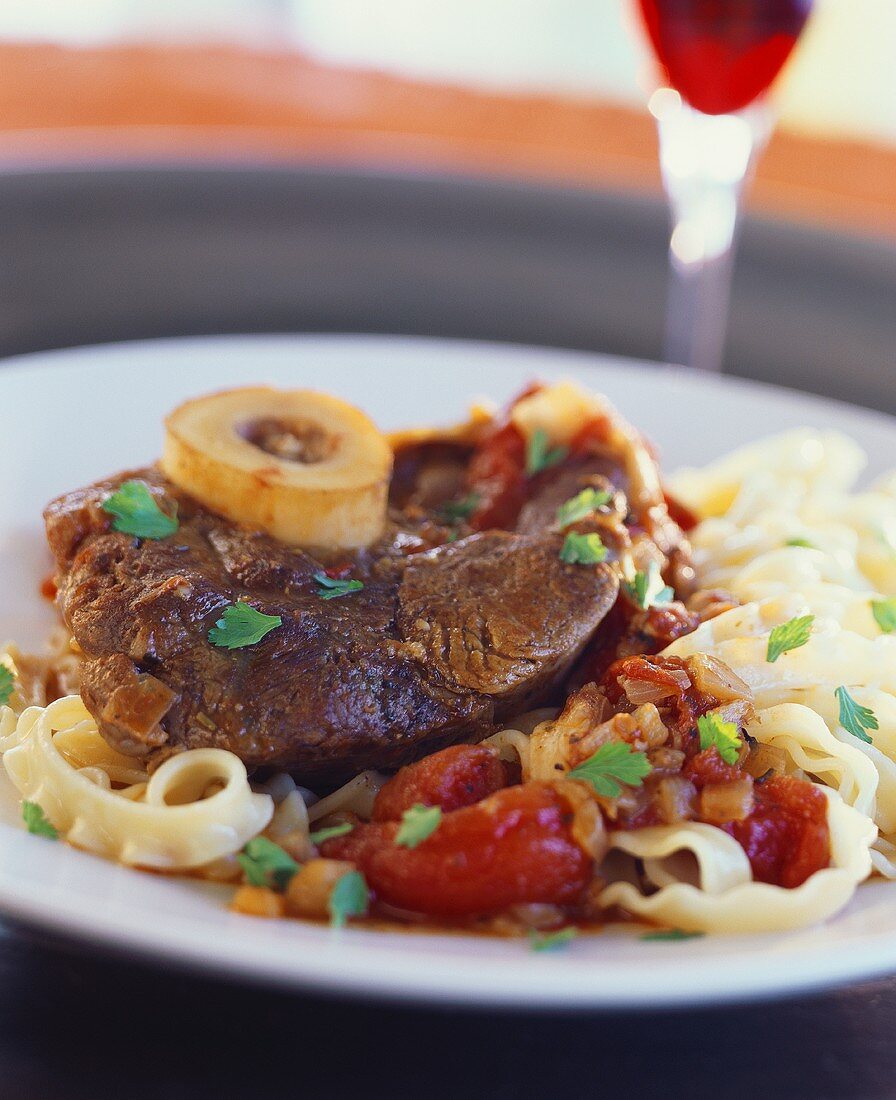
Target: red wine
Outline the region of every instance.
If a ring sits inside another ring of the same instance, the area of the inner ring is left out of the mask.
[[[670,85],[693,107],[707,114],[729,113],[745,107],[765,92],[778,74],[791,52],[809,15],[812,0],[639,0],[647,31]]]

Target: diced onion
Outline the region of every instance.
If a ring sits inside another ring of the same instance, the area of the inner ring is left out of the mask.
[[[727,665],[716,657],[706,654],[697,654],[686,661],[695,685],[700,691],[717,699],[722,703],[742,699],[752,700],[753,696],[752,691],[748,684]]]
[[[706,785],[700,795],[700,818],[709,824],[724,824],[728,822],[743,820],[749,816],[753,808],[753,784],[751,779],[746,778],[728,782]]]

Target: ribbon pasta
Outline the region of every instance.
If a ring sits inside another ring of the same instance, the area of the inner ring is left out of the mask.
[[[196,868],[236,852],[267,825],[274,811],[271,797],[251,791],[244,765],[234,754],[218,749],[194,749],[169,758],[150,776],[120,790],[111,789],[114,782],[133,778],[133,762],[123,775],[116,753],[106,747],[80,697],[67,696],[45,707],[29,707],[16,719],[11,708],[3,708],[0,724],[4,768],[23,798],[39,803],[61,835],[73,845],[129,865],[172,871]]]
[[[690,932],[754,933],[787,930],[822,921],[840,910],[851,898],[857,885],[872,871],[868,848],[877,832],[871,820],[843,802],[834,791],[826,789],[831,846],[831,866],[815,873],[795,890],[754,882],[746,854],[735,840],[713,825],[686,823],[610,833],[611,860],[619,851],[642,862],[648,892],[641,888],[633,874],[610,883],[601,893],[599,903],[605,907],[618,906],[635,915]]]

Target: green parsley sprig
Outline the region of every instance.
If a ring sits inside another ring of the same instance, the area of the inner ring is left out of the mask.
[[[417,803],[403,812],[401,824],[395,838],[396,845],[413,849],[433,834],[440,825],[442,816],[442,809],[438,806],[426,806],[421,803]]]
[[[125,482],[101,504],[103,510],[114,517],[112,525],[114,530],[144,539],[159,540],[173,535],[179,528],[178,518],[170,516],[163,512],[144,481],[130,480]]]
[[[874,618],[883,633],[891,633],[896,631],[896,596],[885,599],[871,600],[871,607]]]
[[[526,475],[533,476],[561,462],[566,458],[569,452],[568,448],[564,446],[549,448],[549,440],[548,433],[543,429],[539,428],[534,431],[528,440],[526,450]]]
[[[608,551],[597,533],[580,534],[575,532],[569,532],[566,536],[559,554],[560,560],[568,564],[595,564],[605,561]]]
[[[731,722],[723,720],[717,712],[711,712],[698,718],[698,729],[700,748],[704,750],[715,747],[721,757],[726,764],[732,765],[738,760],[742,744],[736,725]]]
[[[678,929],[668,929],[647,933],[639,937],[643,941],[648,942],[652,941],[659,942],[676,942],[690,939],[703,937],[705,933],[701,932],[688,932]]]
[[[577,929],[573,926],[567,926],[556,931],[547,933],[542,933],[530,928],[528,933],[530,948],[533,952],[540,953],[553,952],[565,948],[577,935]]]
[[[567,773],[567,778],[583,780],[591,784],[599,795],[609,798],[617,798],[621,793],[621,784],[634,787],[641,787],[644,777],[651,772],[651,766],[644,753],[636,751],[626,742],[609,742],[604,744],[588,759]]]
[[[6,665],[0,664],[0,706],[7,705],[14,690],[15,682],[15,678],[12,672]]]
[[[368,911],[370,898],[369,890],[363,875],[358,871],[352,871],[341,877],[336,883],[331,893],[328,904],[331,928],[342,928],[349,917],[365,915]]]
[[[803,537],[794,537],[786,540],[785,545],[787,547],[799,547],[804,548],[817,549],[814,543]]]
[[[359,579],[345,579],[333,578],[321,571],[314,574],[313,578],[317,586],[317,595],[324,600],[339,598],[363,589],[365,585]]]
[[[339,824],[321,829],[310,833],[309,838],[312,844],[319,846],[328,840],[337,838],[348,834],[353,831],[354,825],[350,822],[344,822]]]
[[[224,608],[221,617],[209,631],[208,636],[211,643],[217,647],[231,649],[244,648],[258,643],[272,631],[282,625],[282,618],[277,615],[267,615],[258,611],[245,602],[241,601]]]
[[[672,588],[664,584],[658,567],[655,562],[651,562],[647,571],[637,571],[631,581],[623,581],[624,589],[631,600],[640,608],[646,610],[653,606],[666,604],[672,601],[674,597],[674,592]]]
[[[23,801],[22,806],[22,816],[28,832],[32,834],[55,840],[58,836],[58,831],[51,823],[40,805],[32,801]]]
[[[868,735],[867,730],[878,730],[879,726],[878,720],[872,709],[861,705],[855,700],[846,687],[841,685],[834,693],[839,703],[839,725],[849,733],[865,743],[872,744],[872,738]]]
[[[810,614],[793,618],[788,621],[773,628],[769,636],[766,657],[767,662],[774,663],[779,657],[788,652],[803,646],[808,642],[815,616]]]
[[[585,488],[575,496],[562,503],[557,511],[557,521],[560,527],[564,528],[587,517],[609,502],[613,495],[608,491]]]
[[[300,869],[299,864],[281,847],[266,837],[258,836],[248,842],[237,858],[250,885],[273,888],[281,891],[285,890],[290,880]]]

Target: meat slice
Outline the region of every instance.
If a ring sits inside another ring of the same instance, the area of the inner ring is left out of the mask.
[[[618,583],[610,568],[562,564],[557,533],[476,535],[407,557],[407,536],[398,528],[380,545],[346,559],[326,560],[241,528],[207,511],[150,469],[129,473],[59,498],[45,511],[48,539],[59,566],[59,601],[65,620],[83,651],[82,696],[107,741],[122,752],[157,760],[179,749],[210,746],[233,750],[250,767],[283,766],[310,784],[337,782],[365,768],[393,769],[426,752],[486,735],[500,716],[548,697],[615,601]],[[113,531],[101,502],[124,481],[134,476],[145,480],[168,514],[178,507],[179,531],[168,539],[142,541]],[[243,599],[265,614],[282,616],[282,625],[254,646],[231,651],[213,646],[207,636],[225,606]],[[342,569],[364,582],[364,589],[340,599],[321,600],[313,576],[323,568]]]
[[[528,537],[493,531],[409,559],[399,591],[398,628],[410,651],[455,691],[472,691],[493,698],[498,718],[536,703],[565,672],[614,603],[618,586],[613,568],[603,564],[590,568],[560,563],[561,534]]]

